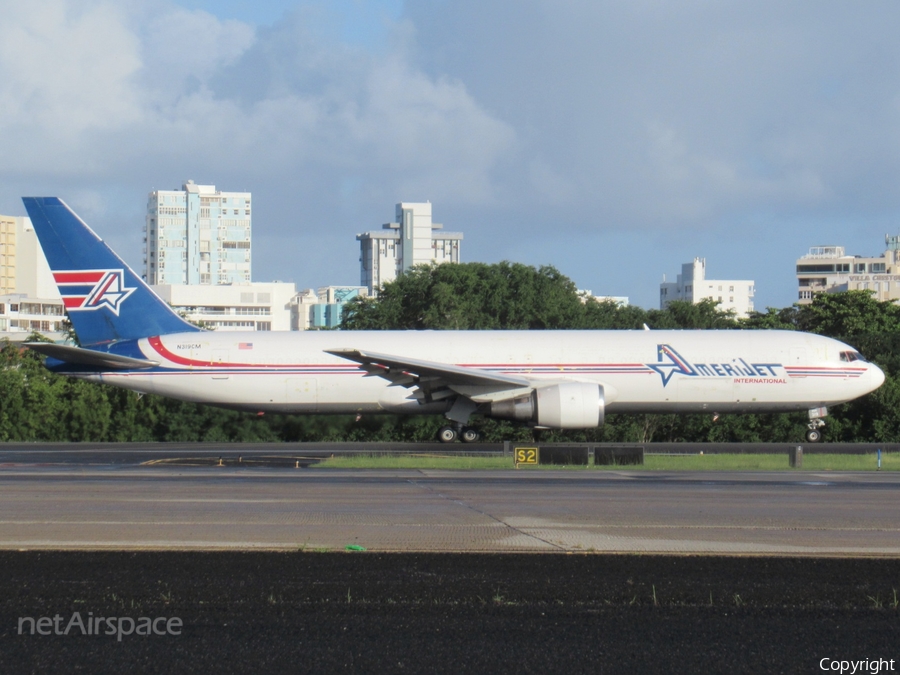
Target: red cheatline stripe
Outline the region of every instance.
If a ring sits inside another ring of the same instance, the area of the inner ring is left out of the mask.
[[[158,336],[149,337],[148,340],[149,344],[162,356],[175,363],[186,366],[201,365],[213,365],[181,357],[167,350]]]
[[[101,279],[105,273],[104,271],[90,271],[86,272],[54,272],[54,278],[57,283],[95,283]]]
[[[849,375],[854,376],[863,374],[866,369],[838,369],[823,367],[786,367],[785,370],[789,373],[811,373],[827,375],[827,374],[844,375]]]
[[[609,367],[639,367],[646,368],[646,364],[634,363],[611,363],[607,364],[599,363],[575,364],[552,364],[543,363],[539,364],[528,364],[527,368],[548,368],[577,367],[581,368],[598,367],[606,368]],[[504,368],[527,367],[520,364],[479,364],[463,363],[457,365],[464,367],[483,368],[481,369],[494,368]]]
[[[302,368],[310,367],[302,364],[272,364],[256,363],[212,362],[186,358],[175,353],[166,348],[159,336],[148,337],[148,343],[159,355],[173,362],[183,366],[205,368],[213,371],[228,368],[246,368],[267,369]],[[312,367],[336,369],[344,369],[349,372],[359,372],[357,364],[349,363],[347,365],[313,364]]]

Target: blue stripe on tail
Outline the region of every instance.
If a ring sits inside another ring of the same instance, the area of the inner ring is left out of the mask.
[[[201,330],[181,318],[163,301],[61,200],[55,197],[24,197],[23,201],[57,284],[75,331],[82,345],[86,346],[167,334]]]

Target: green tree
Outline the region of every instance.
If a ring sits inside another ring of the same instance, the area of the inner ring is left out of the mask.
[[[799,330],[826,335],[834,338],[851,340],[856,336],[875,333],[887,333],[900,331],[900,306],[888,301],[879,301],[874,298],[872,292],[863,290],[837,293],[821,293],[816,295],[811,304],[802,306],[797,310],[797,326]]]
[[[740,327],[733,310],[722,310],[718,308],[719,303],[711,298],[706,298],[695,304],[688,301],[670,301],[664,310],[651,310],[647,312],[647,323],[653,329],[732,329]]]
[[[647,311],[634,305],[622,306],[615,302],[607,300],[599,302],[589,299],[584,303],[583,320],[578,327],[586,329],[641,329],[648,321]]]
[[[536,268],[516,263],[504,262],[492,265],[477,263],[416,266],[382,288],[377,299],[357,298],[345,305],[341,328],[350,330],[429,329],[463,330],[472,329],[558,329],[578,327],[584,323],[584,306],[572,281],[550,266]]]
[[[798,309],[795,305],[790,307],[781,309],[767,307],[765,313],[755,312],[751,312],[747,318],[739,319],[738,322],[740,328],[749,329],[764,329],[797,330]]]

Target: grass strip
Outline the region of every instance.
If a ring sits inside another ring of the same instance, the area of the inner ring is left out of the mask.
[[[366,469],[372,468],[395,469],[505,469],[513,468],[512,457],[492,456],[481,457],[465,456],[417,455],[362,455],[347,455],[333,457],[313,465],[309,468],[333,468]]]

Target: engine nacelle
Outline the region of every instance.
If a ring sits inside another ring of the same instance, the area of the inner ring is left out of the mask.
[[[605,400],[603,386],[596,384],[572,382],[538,388],[529,395],[490,403],[489,416],[525,422],[531,422],[539,426],[561,429],[579,429],[594,428],[603,424],[605,417]]]
[[[536,389],[537,411],[537,425],[563,429],[578,429],[593,428],[603,424],[605,416],[605,403],[602,386],[595,384],[576,382],[571,382]]]

